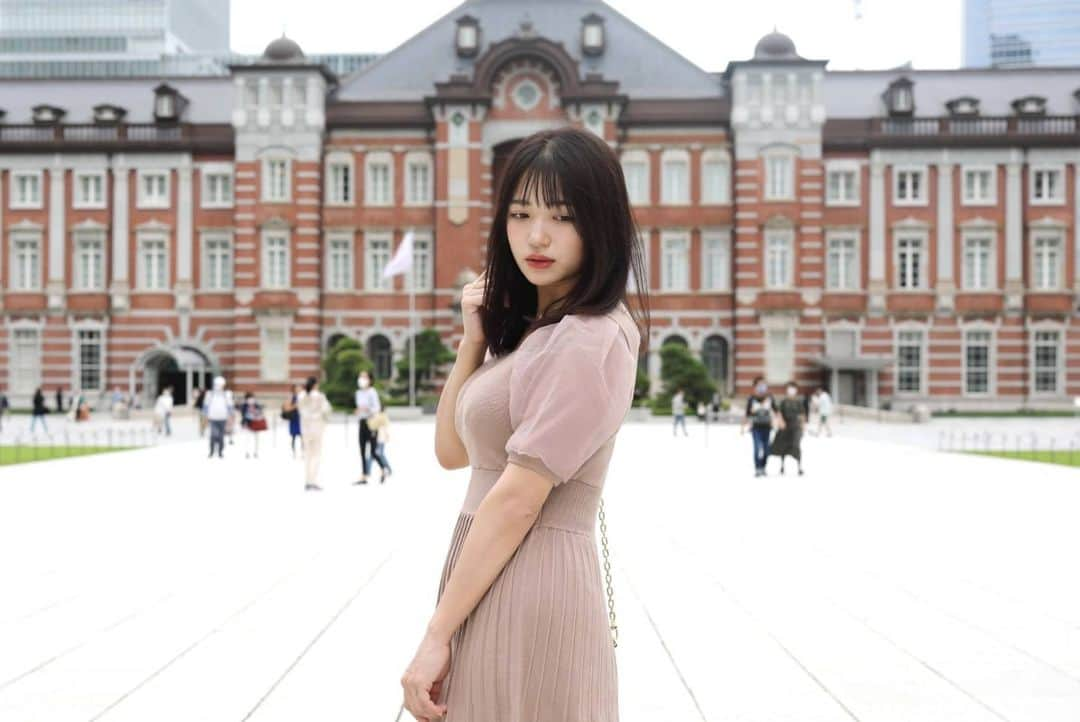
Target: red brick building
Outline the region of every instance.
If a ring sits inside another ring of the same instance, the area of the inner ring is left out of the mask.
[[[801,58],[790,39],[776,32],[761,39],[753,57],[716,74],[700,69],[601,2],[524,3],[517,0],[470,0],[355,75],[337,79],[285,38],[274,41],[256,65],[236,66],[228,78],[180,78],[155,86],[139,80],[4,81],[0,132],[0,386],[22,404],[36,386],[81,388],[91,396],[117,386],[149,398],[166,382],[184,391],[211,371],[224,372],[235,388],[274,392],[317,370],[323,348],[341,334],[360,339],[383,377],[406,351],[409,299],[401,276],[387,284],[380,274],[405,232],[415,230],[417,323],[457,343],[457,289],[481,268],[494,190],[503,163],[517,141],[538,129],[574,123],[601,135],[621,156],[648,259],[654,330],[642,365],[658,378],[660,344],[680,340],[699,356],[726,392],[744,389],[754,375],[830,386],[841,401],[870,405],[960,407],[1063,406],[1080,393],[1080,95],[1080,69],[830,72],[825,61]]]

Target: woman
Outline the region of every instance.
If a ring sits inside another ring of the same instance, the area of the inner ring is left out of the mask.
[[[489,237],[485,272],[464,287],[461,298],[464,334],[437,407],[436,456],[446,470],[472,466],[470,483],[445,562],[436,608],[414,658],[403,675],[404,706],[418,719],[451,722],[612,722],[618,719],[617,673],[596,549],[595,522],[614,439],[633,397],[642,332],[624,301],[631,265],[638,280],[644,277],[639,244],[618,159],[607,144],[588,131],[568,128],[540,132],[521,141],[506,164]],[[647,316],[647,299],[638,293]]]
[[[259,442],[259,434],[267,429],[267,423],[263,413],[262,404],[258,402],[252,392],[246,392],[242,403],[240,407],[242,427],[249,431],[250,445],[249,450],[245,452],[245,458],[258,458]]]
[[[769,454],[770,438],[773,426],[776,422],[776,405],[774,400],[768,392],[768,386],[762,377],[756,377],[753,382],[753,393],[748,397],[744,422],[741,429],[743,434],[749,427],[752,435],[755,470],[755,477],[766,476],[766,464]]]
[[[41,388],[39,386],[35,391],[32,400],[32,416],[30,428],[30,433],[33,434],[36,426],[39,422],[47,434],[48,432],[45,416],[48,412],[45,403],[45,398]]]
[[[331,414],[331,406],[325,395],[318,388],[317,378],[309,376],[295,403],[295,413],[299,418],[298,424],[302,434],[302,448],[305,465],[305,490],[321,491],[322,487],[317,484],[324,430]]]
[[[389,419],[385,411],[381,411],[370,418],[368,424],[374,435],[374,449],[371,455],[381,468],[380,484],[385,482],[388,476],[392,473],[385,452],[385,446],[389,439]]]
[[[798,395],[798,387],[795,381],[789,381],[785,387],[785,397],[777,404],[778,420],[778,429],[770,448],[770,455],[780,457],[780,473],[785,474],[785,458],[790,455],[796,460],[799,476],[804,474],[801,459],[801,441],[808,414],[808,404],[806,399]]]
[[[296,456],[296,447],[297,443],[301,438],[301,416],[298,410],[298,401],[305,388],[298,384],[294,384],[292,394],[282,407],[282,417],[287,420],[290,437],[290,447],[293,458]],[[303,445],[301,441],[301,450],[303,450]]]
[[[355,393],[355,413],[359,420],[359,442],[362,459],[362,475],[356,484],[367,484],[368,482],[375,441],[374,433],[368,424],[368,420],[375,414],[381,412],[381,405],[377,391],[371,386],[371,377],[368,371],[362,369],[357,378],[358,389]]]

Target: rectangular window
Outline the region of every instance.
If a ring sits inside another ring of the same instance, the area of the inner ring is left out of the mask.
[[[840,234],[830,235],[827,242],[826,275],[826,284],[828,289],[838,291],[848,291],[857,290],[859,286],[859,280],[857,253],[857,235],[844,233]]]
[[[105,208],[105,173],[96,172],[94,173],[75,173],[74,201],[73,206],[80,209],[89,208]]]
[[[344,205],[353,204],[353,181],[352,164],[345,162],[334,162],[329,164],[329,195],[328,202],[332,204]]]
[[[1061,234],[1056,233],[1038,233],[1034,235],[1033,252],[1032,284],[1035,290],[1043,291],[1054,290],[1060,290],[1062,285],[1061,278],[1062,263],[1061,258]]]
[[[10,282],[12,291],[36,291],[41,289],[41,233],[37,231],[20,231],[11,231],[11,253]]]
[[[989,330],[967,330],[964,335],[965,355],[964,380],[965,394],[987,394],[990,390],[990,382],[991,364],[990,366],[992,334]]]
[[[765,375],[768,382],[776,384],[785,383],[794,376],[794,331],[790,329],[766,329],[765,334],[766,345],[765,352]]]
[[[23,395],[31,395],[40,384],[41,368],[41,348],[39,331],[37,329],[15,328],[12,335],[10,384],[12,392]]]
[[[852,328],[829,328],[826,333],[826,355],[830,357],[839,358],[853,358],[857,355],[858,343],[858,338],[856,329]]]
[[[432,201],[432,182],[431,163],[425,159],[412,159],[407,162],[407,186],[406,191],[407,195],[406,202],[412,205],[429,205]]]
[[[28,172],[22,171],[12,171],[10,175],[11,190],[10,205],[12,209],[28,209],[39,208],[43,207],[42,188],[42,173],[37,171]]]
[[[105,241],[105,232],[101,230],[80,230],[75,232],[74,240],[75,246],[75,268],[74,289],[80,291],[103,291],[105,286],[104,279]]]
[[[894,179],[894,205],[923,205],[927,202],[926,173],[925,169],[910,169],[896,168],[893,173]]]
[[[924,332],[920,330],[904,330],[897,333],[897,365],[896,392],[903,394],[921,394],[923,387],[923,358]]]
[[[689,238],[686,233],[662,233],[661,284],[661,291],[689,291]]]
[[[232,173],[215,171],[203,173],[203,183],[202,206],[206,208],[227,208],[232,206],[234,197],[233,186],[233,178]]]
[[[790,288],[793,284],[792,232],[787,230],[774,230],[766,232],[765,275],[765,285],[769,288]]]
[[[902,289],[919,289],[924,287],[924,280],[923,239],[919,236],[897,236],[897,286]]]
[[[963,190],[962,197],[964,205],[992,205],[996,203],[996,189],[995,178],[996,174],[994,168],[963,168]]]
[[[719,160],[707,160],[702,163],[701,198],[702,204],[724,204],[729,202],[729,186],[730,172],[728,162]]]
[[[263,200],[267,202],[289,202],[291,193],[290,184],[290,163],[288,159],[266,159],[263,165]]]
[[[1034,168],[1030,171],[1031,189],[1031,202],[1038,204],[1059,204],[1064,202],[1064,188],[1063,168]]]
[[[973,233],[964,235],[963,266],[963,282],[965,290],[980,291],[989,289],[993,287],[993,237],[985,233]]]
[[[139,248],[139,254],[141,290],[148,291],[164,291],[168,289],[168,248],[167,239],[163,233],[157,232],[144,232],[140,235]]]
[[[367,205],[387,206],[392,204],[392,182],[391,165],[389,160],[368,160],[367,167],[367,186],[366,201]]]
[[[339,234],[328,237],[327,278],[327,288],[331,291],[341,292],[352,290],[353,286],[353,249],[352,234]]]
[[[1052,394],[1059,392],[1060,382],[1061,334],[1058,330],[1035,331],[1032,351],[1033,355],[1033,383],[1035,392]]]
[[[100,330],[78,330],[77,335],[77,348],[79,388],[83,391],[100,391],[103,387],[103,371],[102,334]]]
[[[668,158],[663,161],[662,168],[662,199],[664,204],[681,205],[689,203],[689,161],[683,158]]]
[[[648,163],[644,160],[624,160],[622,165],[630,203],[634,205],[650,205],[649,190]]]
[[[217,291],[231,290],[233,283],[233,259],[231,237],[227,234],[214,233],[203,235],[204,260],[203,277],[203,285],[206,290]]]
[[[266,381],[284,381],[288,379],[289,372],[288,353],[288,336],[286,328],[274,327],[263,327],[261,333],[261,342],[262,378]]]
[[[413,241],[413,261],[412,270],[414,287],[419,290],[430,290],[433,282],[432,273],[432,242],[428,236],[417,234]]]
[[[138,175],[138,182],[137,205],[141,208],[169,208],[169,171],[140,171]]]
[[[371,291],[387,291],[392,288],[391,279],[382,277],[383,272],[390,259],[391,240],[388,234],[381,234],[368,233],[365,240],[365,289]]]
[[[730,290],[731,265],[730,261],[729,238],[728,234],[717,232],[705,232],[702,236],[702,290],[721,291]]]
[[[286,289],[290,287],[289,260],[289,240],[288,233],[283,231],[266,231],[263,237],[263,288],[272,289]]]
[[[858,205],[859,199],[858,170],[853,168],[842,168],[840,169],[828,169],[826,177],[826,204],[831,205]]]
[[[766,200],[789,200],[794,198],[794,157],[783,155],[776,155],[765,158],[765,192],[764,196]]]

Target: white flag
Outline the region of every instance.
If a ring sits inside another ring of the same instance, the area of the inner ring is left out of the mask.
[[[385,268],[382,274],[384,278],[405,273],[412,268],[413,244],[413,240],[414,232],[411,230],[405,234],[394,255]]]

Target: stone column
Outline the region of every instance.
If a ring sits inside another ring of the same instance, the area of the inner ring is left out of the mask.
[[[885,274],[886,265],[885,260],[886,239],[885,218],[886,191],[885,174],[885,163],[875,152],[871,157],[870,167],[869,210],[869,268],[868,301],[871,312],[883,312],[885,308],[885,296],[888,286]]]
[[[1023,230],[1022,177],[1023,163],[1018,150],[1014,152],[1006,167],[1005,240],[1005,302],[1007,310],[1019,311],[1022,307],[1024,287],[1023,280],[1023,265],[1022,238]]]
[[[190,157],[185,157],[177,171],[178,194],[177,198],[176,243],[176,279],[175,294],[177,309],[183,311],[192,308],[193,280],[193,171]]]
[[[113,191],[112,200],[112,235],[111,252],[112,262],[111,305],[114,310],[124,310],[128,308],[131,284],[128,273],[129,265],[129,169],[122,156],[115,156],[112,166]]]
[[[66,252],[65,201],[65,181],[66,171],[61,162],[61,158],[58,154],[49,170],[49,215],[48,244],[49,252],[46,290],[49,311],[58,311],[63,309],[66,290],[65,269]]]
[[[955,228],[953,202],[954,193],[953,188],[953,164],[946,162],[937,163],[938,188],[937,209],[937,256],[936,260],[937,280],[937,309],[950,312],[954,306],[954,296],[956,288],[954,262],[954,248]]]

